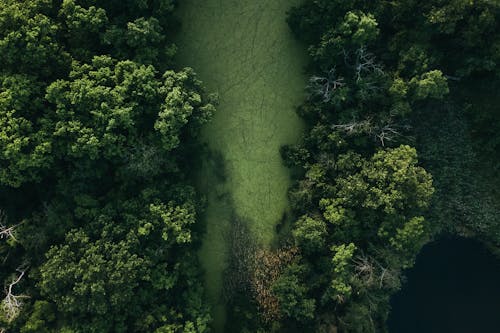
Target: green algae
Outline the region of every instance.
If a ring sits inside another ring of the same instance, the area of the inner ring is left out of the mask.
[[[297,2],[288,0],[185,0],[180,3],[179,13],[183,26],[180,33],[178,60],[181,64],[193,67],[209,91],[219,93],[220,103],[212,121],[203,131],[202,140],[223,159],[223,163],[215,163],[214,158],[207,158],[199,168],[199,181],[201,190],[207,198],[208,205],[204,219],[208,226],[199,255],[205,271],[205,282],[209,299],[213,308],[215,332],[222,332],[225,320],[225,306],[222,297],[223,272],[226,267],[228,255],[228,233],[233,213],[246,220],[253,235],[263,246],[269,246],[275,235],[275,227],[288,209],[287,190],[291,184],[289,170],[284,166],[279,153],[280,146],[298,141],[302,131],[302,124],[294,110],[302,102],[305,79],[302,71],[305,60],[302,46],[295,41],[286,24],[286,12]],[[225,178],[220,176],[222,164]]]

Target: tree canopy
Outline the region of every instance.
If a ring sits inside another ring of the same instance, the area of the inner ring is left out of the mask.
[[[0,328],[13,332],[194,332],[207,332],[210,318],[203,296],[199,267],[195,253],[201,228],[197,226],[202,204],[187,175],[186,166],[197,146],[196,137],[200,127],[208,121],[215,109],[216,97],[207,94],[191,68],[178,69],[173,64],[174,46],[171,41],[177,22],[173,15],[175,3],[169,0],[137,1],[38,0],[30,1],[6,0],[0,6],[0,176],[1,209],[7,217],[0,227],[1,280],[13,287],[3,302]]]
[[[467,189],[477,189],[477,179],[470,183],[469,170],[472,166],[469,142],[461,148],[449,143],[467,161],[450,164],[436,153],[438,143],[451,137],[436,137],[430,132],[429,121],[449,117],[444,113],[460,115],[467,111],[471,133],[458,132],[477,139],[477,156],[488,151],[484,158],[495,164],[499,161],[490,153],[498,149],[496,135],[481,135],[482,131],[495,132],[497,108],[486,101],[485,82],[498,88],[500,4],[489,1],[428,1],[424,3],[410,0],[387,1],[310,1],[290,10],[288,22],[296,37],[307,45],[310,59],[306,102],[297,109],[309,127],[300,144],[283,147],[282,154],[287,165],[300,171],[289,195],[296,217],[287,239],[297,246],[300,253],[279,278],[274,290],[284,318],[278,331],[353,332],[380,332],[386,330],[385,323],[389,309],[389,297],[401,287],[402,270],[412,266],[416,256],[424,244],[444,230],[478,237],[498,245],[497,219],[488,217],[496,209],[483,202],[481,207],[488,210],[476,215],[480,208],[462,206]],[[458,205],[461,212],[476,214],[454,222],[440,221],[438,217],[447,216]],[[297,312],[289,311],[289,304],[300,304],[297,295],[314,305]],[[418,161],[416,146],[424,150],[424,160]],[[436,173],[437,181],[423,168],[428,166]],[[460,182],[447,194],[452,182],[451,178]]]

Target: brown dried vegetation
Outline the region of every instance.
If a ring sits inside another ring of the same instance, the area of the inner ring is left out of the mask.
[[[255,253],[254,262],[254,268],[251,281],[251,286],[254,297],[257,303],[263,320],[268,323],[279,320],[281,316],[278,298],[274,294],[272,290],[273,285],[283,271],[286,266],[292,262],[298,253],[298,247],[286,247],[274,251],[265,249],[260,249]]]

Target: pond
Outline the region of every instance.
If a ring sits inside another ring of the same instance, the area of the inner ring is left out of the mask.
[[[500,332],[500,261],[478,242],[468,239],[458,238],[440,240],[429,244],[423,248],[417,259],[415,267],[407,271],[407,281],[400,292],[394,296],[391,302],[392,310],[388,320],[389,332],[394,333],[489,333]]]

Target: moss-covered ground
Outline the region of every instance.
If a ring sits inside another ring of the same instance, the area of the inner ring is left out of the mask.
[[[279,152],[281,146],[298,140],[301,134],[301,122],[295,112],[296,106],[301,103],[305,81],[302,70],[305,59],[302,48],[293,38],[286,23],[286,13],[296,0],[184,0],[180,2],[179,14],[183,25],[180,33],[178,58],[180,63],[194,68],[208,90],[219,94],[220,104],[212,122],[204,129],[202,138],[222,161],[211,158],[205,160],[199,171],[200,185],[208,200],[206,215],[207,230],[199,256],[206,272],[206,287],[213,309],[215,332],[222,332],[225,319],[225,308],[221,293],[223,281],[222,277],[227,261],[227,235],[233,213],[250,222],[249,227],[255,238],[265,246],[271,244],[275,233],[275,227],[287,209],[287,190],[290,185],[289,170],[283,165]]]

